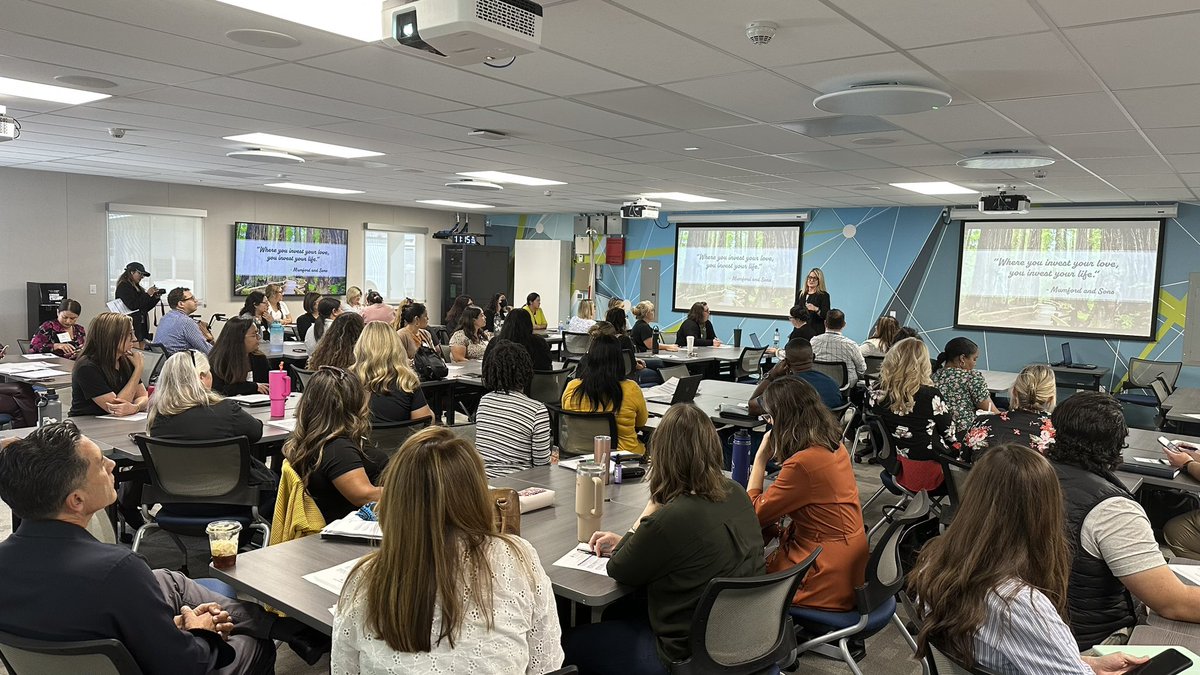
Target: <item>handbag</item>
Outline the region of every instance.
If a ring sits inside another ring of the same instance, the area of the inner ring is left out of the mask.
[[[442,359],[433,349],[426,345],[420,345],[414,358],[414,369],[421,381],[434,381],[444,379],[448,374],[448,367]]]
[[[494,522],[498,533],[503,534],[520,535],[520,506],[519,497],[516,491],[510,488],[488,488],[488,500],[492,506]]]

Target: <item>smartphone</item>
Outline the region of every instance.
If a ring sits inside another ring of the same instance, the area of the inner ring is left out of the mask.
[[[1184,452],[1175,442],[1171,441],[1164,436],[1159,436],[1157,439],[1158,441],[1164,448],[1174,452]]]
[[[1126,675],[1178,675],[1192,666],[1192,661],[1176,649],[1168,649],[1151,658],[1148,662],[1126,671]]]

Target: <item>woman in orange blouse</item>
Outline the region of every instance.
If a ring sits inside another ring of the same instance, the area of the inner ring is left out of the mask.
[[[823,549],[793,599],[792,604],[827,611],[849,611],[855,607],[855,588],[863,584],[869,552],[856,482],[848,453],[842,445],[839,424],[811,385],[797,378],[782,378],[769,386],[762,395],[762,405],[772,426],[760,445],[749,477],[748,490],[766,540],[779,536],[779,547],[767,560],[767,573],[784,570],[804,560],[818,545]],[[775,482],[764,493],[763,485],[767,462],[772,459],[783,466]],[[786,527],[779,525],[785,515],[792,520]]]

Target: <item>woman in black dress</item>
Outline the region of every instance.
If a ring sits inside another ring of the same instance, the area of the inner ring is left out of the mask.
[[[803,306],[808,311],[808,325],[814,336],[825,332],[825,319],[830,308],[830,296],[827,290],[822,269],[813,267],[806,277],[803,288],[797,295],[797,305]]]
[[[135,338],[139,342],[143,342],[150,338],[148,312],[159,303],[159,297],[165,292],[152,285],[147,289],[143,290],[140,285],[141,280],[151,276],[141,262],[131,262],[125,267],[125,271],[118,279],[115,290],[115,297],[123,303],[128,310],[132,310],[131,318],[133,322]]]

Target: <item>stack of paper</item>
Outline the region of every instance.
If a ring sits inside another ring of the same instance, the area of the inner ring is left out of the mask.
[[[305,575],[302,578],[336,595],[340,595],[341,591],[350,572],[361,558],[356,558],[332,567]]]
[[[44,354],[29,354],[23,355],[23,358],[30,360],[40,360],[51,359],[56,358],[56,355],[51,353]]]
[[[352,513],[329,524],[320,532],[322,537],[347,538],[374,541],[379,541],[383,538],[379,522],[362,520],[356,513]]]
[[[669,403],[672,399],[679,381],[678,378],[672,377],[663,383],[643,390],[643,394],[646,400],[651,401],[659,401]]]
[[[244,405],[256,406],[269,404],[271,399],[269,395],[265,394],[246,394],[242,395],[228,396],[227,398]]]

